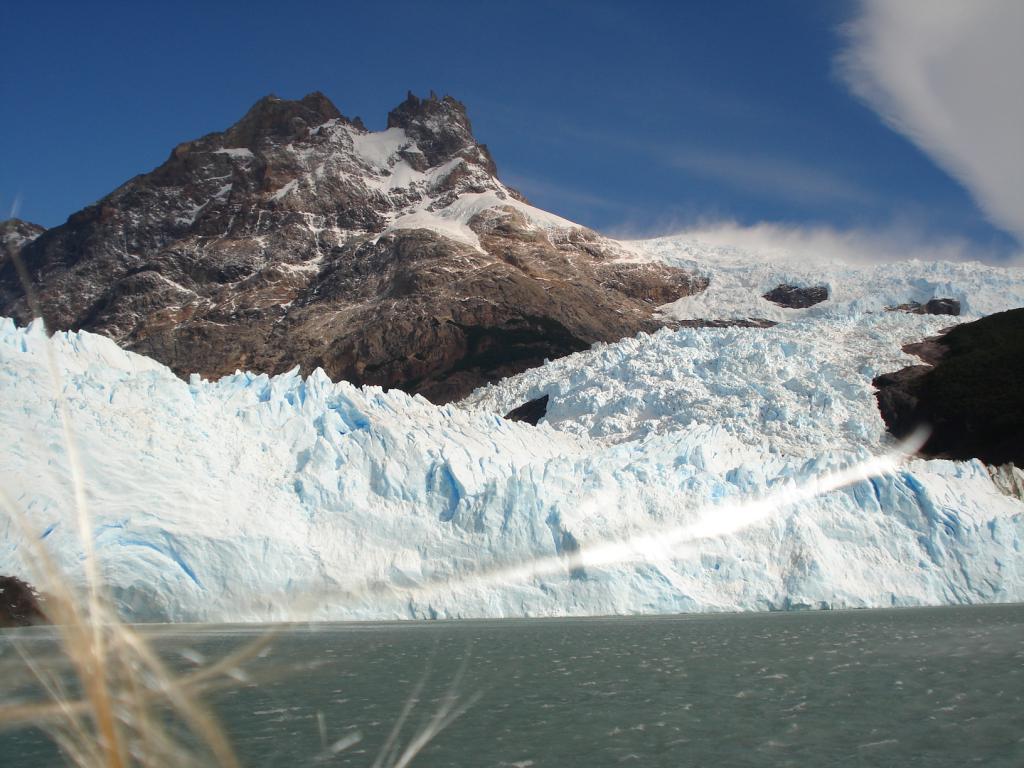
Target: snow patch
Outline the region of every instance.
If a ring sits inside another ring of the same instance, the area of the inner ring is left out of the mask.
[[[211,154],[221,154],[239,158],[253,158],[254,156],[252,152],[247,148],[221,148],[223,149],[214,150]]]
[[[297,179],[293,179],[274,192],[269,198],[270,201],[276,201],[280,200],[284,197],[297,189],[299,183]]]
[[[377,169],[388,169],[395,159],[401,149],[412,143],[402,128],[390,128],[379,132],[361,132],[354,130],[350,130],[353,149],[357,156],[370,166]]]

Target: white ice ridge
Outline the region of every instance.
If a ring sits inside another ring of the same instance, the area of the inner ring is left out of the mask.
[[[663,307],[666,314],[677,319],[731,319],[755,317],[784,322],[797,318],[853,317],[913,301],[924,303],[933,298],[951,298],[960,301],[963,317],[969,319],[1024,305],[1024,270],[969,262],[905,260],[890,263],[849,264],[823,253],[813,258],[804,253],[780,250],[758,251],[708,244],[684,235],[626,243],[642,258],[654,259],[707,274],[711,279],[707,290]],[[829,300],[806,309],[786,309],[764,299],[763,294],[782,283],[804,286],[825,286],[829,292]]]
[[[568,356],[475,391],[463,403],[465,408],[505,414],[521,403],[549,395],[545,423],[561,431],[615,444],[703,425],[715,425],[738,441],[764,453],[810,458],[831,450],[873,450],[884,445],[885,426],[878,412],[871,380],[879,374],[922,362],[900,350],[902,345],[930,336],[955,323],[957,318],[885,312],[827,319],[802,318],[771,328],[689,328],[645,334]]]
[[[813,498],[798,498],[808,482],[886,452],[867,382],[898,341],[932,329],[933,318],[884,316],[826,322],[817,346],[799,323],[774,329],[725,329],[698,339],[690,331],[664,332],[559,361],[568,387],[595,396],[603,381],[628,393],[600,414],[536,427],[505,421],[487,410],[433,406],[421,398],[329,381],[323,374],[267,376],[239,373],[216,382],[179,380],[166,368],[86,332],[53,336],[60,386],[84,465],[95,544],[107,582],[126,617],[145,620],[222,621],[554,615],[957,603],[1024,600],[1023,503],[998,491],[981,462],[917,461]],[[16,509],[0,511],[0,572],[33,579],[33,541],[45,545],[75,581],[82,580],[82,546],[76,534],[67,460],[46,360],[47,337],[39,325],[24,329],[0,320],[0,484]],[[685,378],[701,356],[719,360],[703,373],[723,380],[709,387],[706,407],[665,391],[644,402],[655,357],[675,378]],[[580,556],[613,541],[650,541],[652,532],[709,529],[721,533],[644,547],[643,558],[595,560]],[[864,357],[852,371],[820,353],[841,330]],[[736,529],[735,511],[790,490],[797,498]],[[754,396],[791,405],[788,414],[742,405]],[[530,569],[530,563],[560,560],[564,569]],[[608,431],[600,423],[622,413],[624,425]],[[646,418],[661,420],[647,435],[638,425]],[[592,438],[589,433],[626,435],[617,442]],[[831,381],[824,399],[813,391],[818,381]],[[788,358],[792,371],[766,375]]]
[[[562,432],[589,436],[608,444],[703,425],[717,425],[737,440],[766,453],[810,457],[829,450],[878,450],[884,445],[885,427],[876,407],[871,380],[877,375],[922,362],[900,349],[958,323],[1024,305],[1024,269],[959,262],[906,262],[860,265],[775,251],[769,254],[704,244],[683,236],[627,243],[637,255],[705,273],[710,279],[706,290],[660,308],[670,318],[716,320],[763,318],[780,323],[772,329],[698,328],[644,334],[566,357],[475,391],[463,406],[503,414],[525,402],[548,394],[547,423]],[[805,309],[785,309],[763,298],[765,292],[782,284],[828,287],[828,300]],[[886,307],[950,297],[961,302],[962,316],[935,316],[886,311]]]

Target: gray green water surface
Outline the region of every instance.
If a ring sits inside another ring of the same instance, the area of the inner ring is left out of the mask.
[[[522,619],[450,622],[302,625],[279,630],[268,654],[246,664],[250,678],[214,695],[211,699],[245,766],[371,765],[406,705],[411,710],[400,740],[404,746],[453,693],[468,709],[419,754],[414,766],[1003,766],[1024,767],[1024,605],[889,610],[572,619]],[[266,627],[190,626],[147,630],[166,657],[185,669],[193,651],[213,660],[266,631]],[[9,768],[53,765],[57,755],[40,731],[0,731],[0,765]],[[26,649],[49,642],[46,629],[0,633],[0,660],[11,660],[13,637]],[[356,731],[362,739],[344,752],[316,761],[324,747]]]

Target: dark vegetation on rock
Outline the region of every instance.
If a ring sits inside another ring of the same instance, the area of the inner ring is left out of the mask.
[[[707,279],[666,265],[631,263],[619,244],[584,228],[542,229],[514,206],[523,198],[498,180],[493,157],[474,137],[464,106],[452,97],[408,98],[389,114],[387,123],[398,143],[381,155],[381,134],[370,136],[359,118],[347,118],[321,93],[293,101],[266,96],[230,129],[178,145],[159,168],[133,178],[95,204],[72,215],[65,224],[17,241],[50,330],[83,329],[107,335],[124,347],[160,360],[182,377],[194,372],[215,378],[240,368],[278,374],[299,365],[304,375],[321,366],[332,379],[401,388],[441,403],[459,398],[480,385],[573,352],[666,325],[655,307],[706,288]],[[479,192],[494,196],[496,204],[468,220],[469,234],[480,246],[434,229],[391,228],[395,218],[417,210],[429,215]],[[26,324],[31,318],[19,278],[7,258],[0,266],[0,312]]]
[[[504,416],[505,419],[523,422],[536,426],[539,422],[546,414],[547,408],[549,401],[549,395],[546,394],[541,397],[529,401],[517,407]]]
[[[827,286],[813,286],[805,287],[788,284],[781,284],[762,295],[765,299],[784,307],[797,309],[809,307],[827,300],[829,295]]]
[[[931,427],[931,436],[921,451],[923,455],[964,460],[978,458],[993,466],[1011,462],[1024,467],[1024,309],[1014,309],[954,327],[938,337],[903,348],[909,352],[923,352],[930,365],[916,365],[874,379],[880,411],[890,431],[902,438],[922,423]]]
[[[49,623],[42,609],[40,597],[30,585],[17,577],[0,575],[0,628],[6,628]]]
[[[951,298],[933,298],[922,304],[919,302],[914,301],[885,308],[889,311],[901,311],[916,314],[942,315],[959,316],[961,311],[961,306],[959,300]]]

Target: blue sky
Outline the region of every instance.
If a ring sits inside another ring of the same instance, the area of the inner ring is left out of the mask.
[[[0,13],[0,41],[7,59],[0,83],[5,119],[0,120],[0,204],[4,217],[18,197],[21,217],[52,227],[132,176],[161,164],[176,143],[227,127],[267,92],[293,98],[321,89],[345,113],[378,130],[407,91],[449,93],[466,103],[478,138],[490,146],[503,179],[519,188],[537,205],[615,235],[657,234],[717,221],[853,230],[912,229],[932,238],[956,238],[997,257],[1020,248],[1004,221],[971,175],[928,142],[915,130],[898,130],[874,97],[841,74],[835,58],[849,42],[840,27],[866,14],[860,2],[772,2],[600,2],[460,3],[389,2],[375,9],[367,3],[10,3]]]

